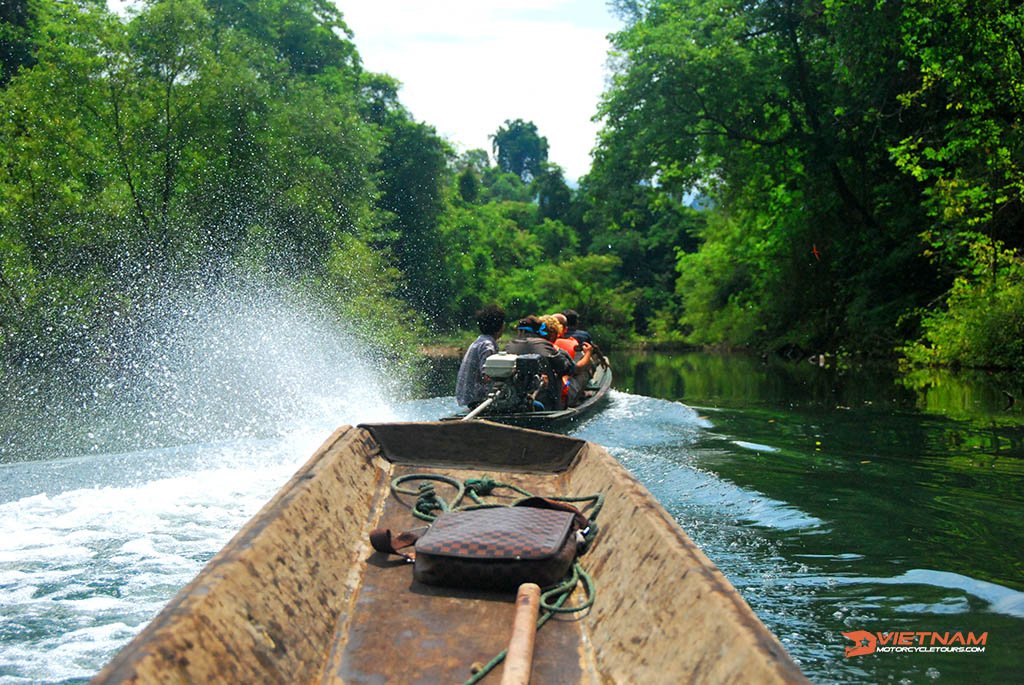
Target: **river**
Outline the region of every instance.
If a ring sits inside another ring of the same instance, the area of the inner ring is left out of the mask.
[[[641,479],[728,577],[816,683],[1020,682],[1024,646],[1024,544],[1024,432],[1019,409],[999,407],[1001,392],[978,382],[953,390],[934,382],[912,389],[878,374],[710,355],[613,355],[617,384],[606,410],[573,429],[576,435],[602,443]],[[239,300],[234,294],[170,303],[175,315],[153,329],[115,373],[4,370],[0,445],[0,683],[83,683],[150,619],[288,478],[337,424],[367,421],[434,419],[455,409],[451,389],[455,360],[436,360],[428,390],[412,396],[404,378],[310,307],[269,291]],[[881,654],[846,659],[844,630],[987,632],[984,654]]]
[[[703,423],[693,440],[674,441],[667,426],[654,446],[622,444],[605,428],[584,429],[587,438],[611,441],[617,456],[637,474],[725,574],[816,683],[1020,683],[1024,667],[1024,421],[1019,406],[1006,409],[1005,380],[982,375],[967,379],[934,372],[908,382],[883,369],[862,368],[841,370],[739,356],[634,354],[617,357],[618,388],[632,396],[648,396],[685,404],[698,412]],[[841,634],[855,630],[989,633],[984,654],[877,654],[844,658],[844,648],[854,644]],[[638,425],[638,435],[653,434]]]
[[[625,352],[611,355],[616,387],[608,410],[574,430],[575,435],[601,443],[636,474],[733,583],[762,620],[777,635],[814,683],[1024,683],[1024,409],[1006,396],[1023,398],[1021,379],[985,373],[960,374],[932,371],[902,377],[889,368],[846,365],[843,369],[739,355]],[[854,645],[842,632],[889,632],[987,633],[984,653],[881,653],[845,658],[845,647]],[[438,392],[444,394],[455,363],[439,361]]]

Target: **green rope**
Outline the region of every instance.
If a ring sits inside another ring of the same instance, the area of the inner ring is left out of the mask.
[[[592,577],[582,567],[577,560],[573,565],[571,573],[563,582],[542,594],[540,598],[540,607],[551,614],[558,613],[566,614],[582,612],[592,607],[596,593]],[[586,600],[583,604],[567,608],[561,607],[579,583],[583,584]],[[558,597],[554,603],[549,602],[551,597]]]
[[[413,516],[429,522],[435,520],[437,516],[433,512],[437,511],[442,512],[455,510],[465,495],[465,485],[461,480],[437,474],[410,474],[393,479],[391,483],[392,492],[418,497],[412,509]],[[447,484],[456,489],[456,495],[450,504],[437,494],[434,485],[429,481],[435,481]],[[422,481],[416,490],[400,487],[403,483],[414,480]]]
[[[591,501],[595,504],[589,509],[587,516],[591,521],[595,521],[604,505],[604,497],[603,493],[598,493],[593,495],[572,497],[568,496],[556,497],[552,497],[549,499],[570,503]]]
[[[563,608],[562,605],[569,599],[575,586],[575,580],[572,586],[568,586],[568,580],[545,593],[541,597],[541,604],[542,612],[537,621],[537,628],[538,632],[556,613],[569,613],[583,610],[593,605],[593,585],[589,577],[579,566],[578,562],[574,563],[573,576],[579,573],[580,577],[586,576],[590,584],[587,588],[588,602],[580,607]],[[495,668],[503,662],[507,655],[508,650],[504,649],[462,684],[464,685],[473,685],[481,680]],[[560,590],[561,593],[553,604],[546,604],[545,598]]]
[[[417,497],[411,513],[416,517],[430,522],[438,518],[434,512],[460,511],[507,506],[499,503],[488,503],[482,498],[493,495],[498,487],[520,493],[525,500],[535,496],[531,493],[513,484],[499,482],[486,476],[478,479],[468,479],[464,482],[451,477],[435,474],[414,473],[394,478],[390,488],[396,493]],[[556,614],[578,613],[592,607],[597,593],[592,578],[576,560],[570,572],[563,581],[543,592],[540,598],[540,615],[537,622],[537,631]],[[553,496],[548,499],[570,503],[591,502],[587,517],[591,522],[590,530],[584,535],[583,551],[587,549],[597,533],[596,519],[604,504],[604,495],[600,493],[594,495],[570,497],[566,496]],[[508,650],[503,650],[468,679],[463,685],[474,685],[505,660]],[[443,483],[455,488],[457,494],[450,503],[438,495],[432,481]],[[584,603],[577,606],[563,607],[581,582],[586,596]],[[416,490],[401,486],[408,481],[421,481]],[[474,504],[460,504],[467,495]],[[519,499],[512,506],[524,500]]]

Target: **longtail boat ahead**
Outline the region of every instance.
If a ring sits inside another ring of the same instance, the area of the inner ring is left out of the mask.
[[[409,563],[373,550],[367,536],[373,528],[403,530],[422,525],[410,513],[420,500],[401,484],[431,477],[458,484],[486,477],[518,492],[564,498],[595,493],[603,494],[598,533],[578,562],[592,580],[593,604],[580,613],[556,614],[536,632],[530,683],[759,683],[808,682],[778,640],[761,622],[728,581],[641,484],[600,446],[574,438],[479,421],[381,424],[339,428],[275,496],[93,681],[97,683],[458,683],[481,677],[472,673],[507,648],[515,607],[514,594],[483,590],[437,587],[414,580]],[[591,594],[578,587],[565,605],[580,605]],[[500,664],[480,681],[497,683],[502,676]]]
[[[530,395],[540,374],[539,368],[524,373],[522,368],[524,360],[536,359],[536,355],[514,355],[501,353],[494,355],[486,361],[485,371],[492,375],[492,389],[487,399],[472,411],[462,411],[443,420],[464,420],[478,418],[509,425],[542,430],[559,430],[590,415],[601,407],[605,402],[613,380],[611,367],[606,358],[601,356],[583,389],[581,400],[577,405],[555,409],[537,409],[531,406]]]

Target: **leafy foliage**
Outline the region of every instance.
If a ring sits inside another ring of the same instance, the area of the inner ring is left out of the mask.
[[[521,119],[517,119],[513,121],[507,120],[491,138],[498,166],[503,172],[514,174],[527,183],[539,175],[548,158],[548,143],[546,138],[540,135],[535,124]]]
[[[613,38],[612,75],[597,115],[603,124],[590,173],[571,188],[534,122],[506,119],[491,138],[494,163],[485,149],[456,154],[428,123],[416,121],[399,100],[399,82],[364,70],[343,15],[329,0],[146,0],[125,17],[111,14],[102,0],[13,0],[0,13],[0,342],[6,352],[33,359],[70,351],[109,358],[148,299],[165,287],[202,287],[241,266],[319,293],[346,318],[389,322],[405,343],[424,332],[468,328],[478,306],[497,300],[515,317],[573,307],[606,341],[643,336],[686,343],[889,353],[900,348],[913,362],[1020,367],[1024,230],[1024,77],[1021,6],[1008,0],[935,2],[626,0],[614,4],[627,23]]]
[[[374,204],[381,127],[361,115],[360,68],[337,11],[326,3],[238,5],[244,16],[224,15],[230,6],[214,2],[214,13],[200,0],[151,1],[125,20],[108,12],[104,3],[39,1],[37,7],[35,64],[19,71],[0,95],[0,225],[0,290],[0,326],[9,351],[24,355],[37,348],[101,352],[151,293],[175,281],[212,278],[233,261],[296,278],[320,277],[346,235],[377,238],[385,216]],[[282,12],[294,21],[278,22]]]
[[[4,87],[21,67],[29,65],[33,62],[31,33],[32,14],[27,0],[6,0],[0,7],[0,87]]]
[[[947,309],[925,314],[923,339],[903,349],[909,361],[919,364],[992,368],[1016,368],[1024,357],[1024,259],[1019,254],[985,242],[977,242],[971,248],[975,271],[957,277],[947,298]]]
[[[602,245],[622,258],[627,274],[644,241],[679,254],[676,299],[658,301],[651,326],[663,336],[677,333],[691,342],[887,352],[917,332],[913,315],[942,299],[954,276],[971,279],[975,257],[965,248],[981,238],[1001,240],[1011,249],[1019,249],[1022,234],[1020,57],[1021,11],[1017,3],[865,3],[853,1],[729,3],[722,0],[653,0],[616,3],[627,27],[613,36],[613,75],[599,112],[605,121],[591,174],[586,179],[593,250]],[[707,198],[698,222],[683,230],[678,210],[696,195]],[[950,306],[982,291],[955,286]],[[652,270],[663,283],[668,273],[660,265]]]

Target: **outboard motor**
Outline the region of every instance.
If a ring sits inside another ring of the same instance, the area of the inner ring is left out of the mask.
[[[534,407],[534,396],[542,385],[542,379],[545,372],[545,363],[539,354],[530,354],[518,355],[506,353],[496,353],[486,359],[483,366],[483,373],[491,379],[493,385],[487,397],[493,399],[488,410],[502,412],[513,412],[532,411]]]

